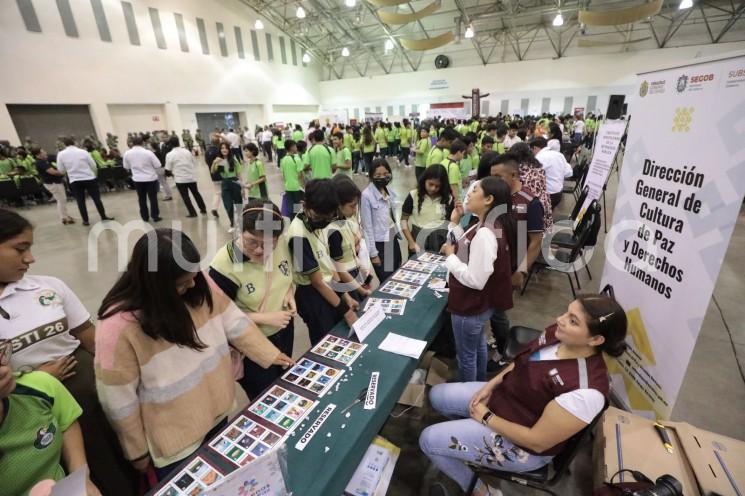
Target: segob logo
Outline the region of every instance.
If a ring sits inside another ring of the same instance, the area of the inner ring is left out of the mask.
[[[649,84],[646,80],[641,83],[639,90],[639,93],[640,97],[644,97],[648,94]]]
[[[683,75],[678,78],[676,88],[678,92],[682,93],[686,89],[688,81],[688,77],[687,75]]]

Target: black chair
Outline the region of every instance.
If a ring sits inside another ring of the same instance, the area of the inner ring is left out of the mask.
[[[554,457],[550,463],[543,467],[533,471],[520,473],[506,472],[468,463],[470,468],[475,472],[469,488],[466,492],[466,496],[472,496],[479,478],[484,479],[487,484],[491,481],[506,481],[529,487],[556,496],[558,494],[551,489],[569,472],[569,466],[586,440],[591,437],[595,427],[602,417],[607,406],[607,402],[601,413],[596,416],[590,424],[569,439],[562,451]]]
[[[21,177],[18,182],[18,191],[22,198],[42,203],[45,198],[45,194],[46,192],[40,183],[33,177]]]
[[[130,179],[130,175],[128,171],[123,167],[116,166],[110,169],[112,171],[113,177],[117,190],[124,190],[127,186],[127,184]]]
[[[105,190],[106,193],[114,189],[116,183],[114,169],[105,167],[99,169],[97,179],[98,177],[99,188]]]
[[[582,189],[579,195],[576,199],[575,205],[572,211],[569,216],[567,216],[560,214],[554,214],[553,217],[555,222],[554,223],[561,226],[563,222],[568,221],[572,221],[569,223],[573,223],[577,216],[589,193],[589,187],[585,185]]]
[[[567,243],[563,244],[555,243],[553,238],[551,244],[555,248],[554,257],[561,265],[557,267],[555,263],[550,264],[546,261],[541,253],[531,267],[520,294],[523,295],[534,273],[542,269],[564,272],[568,278],[573,297],[577,297],[571,273],[574,273],[578,289],[582,289],[574,266],[577,260],[582,259],[591,280],[591,274],[584,259],[584,250],[586,246],[595,246],[601,221],[600,214],[601,209],[597,201],[593,201],[577,227],[573,232]]]
[[[502,355],[498,362],[498,367],[492,373],[495,375],[502,371],[505,367],[511,363],[520,352],[532,341],[536,339],[542,334],[542,330],[521,326],[512,326],[509,331]]]
[[[7,180],[0,180],[0,203],[1,203],[7,206],[16,206],[22,203],[22,198],[20,193],[15,183],[11,178]]]
[[[589,163],[585,160],[581,160],[574,168],[572,177],[565,179],[562,193],[567,194],[572,194],[576,200],[577,200],[585,182],[589,169]]]

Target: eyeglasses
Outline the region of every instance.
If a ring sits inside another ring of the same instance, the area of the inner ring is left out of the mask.
[[[263,248],[267,245],[273,248],[277,243],[279,237],[269,237],[263,238],[259,240],[250,238],[243,237],[243,244],[246,249],[254,250],[258,248]]]

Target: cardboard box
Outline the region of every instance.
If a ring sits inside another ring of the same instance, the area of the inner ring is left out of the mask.
[[[431,351],[427,351],[423,355],[416,369],[425,371],[420,373],[424,380],[409,383],[406,387],[398,401],[398,403],[410,406],[422,407],[425,399],[427,385],[432,386],[446,382],[449,374],[448,365],[442,361],[434,357],[435,353]]]
[[[684,496],[701,496],[694,474],[686,459],[681,442],[673,429],[667,429],[673,446],[673,454],[666,451],[651,420],[611,407],[605,413],[603,418],[596,428],[593,458],[594,462],[593,487],[598,489],[605,482],[609,482],[612,476],[620,469],[628,469],[640,471],[653,481],[665,474],[671,475],[681,482]],[[615,477],[614,482],[634,482],[633,478],[628,472]]]
[[[694,496],[716,494],[723,496],[737,496],[745,493],[745,442],[702,430],[683,422],[661,422],[666,426],[673,448],[672,455],[666,451],[651,420],[614,408],[610,407],[597,427],[594,448],[594,487],[598,488],[607,481],[621,468],[638,470],[654,481],[663,474],[670,474],[681,482],[684,494]],[[627,472],[622,479],[627,482],[634,480]],[[618,482],[621,476],[616,476],[613,482]]]

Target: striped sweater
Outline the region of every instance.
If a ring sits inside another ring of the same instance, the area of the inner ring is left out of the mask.
[[[234,378],[229,350],[229,343],[262,367],[268,367],[280,352],[227,296],[211,284],[214,308],[211,314],[206,304],[190,311],[200,340],[207,346],[199,351],[147,336],[131,313],[120,313],[99,321],[96,331],[95,371],[98,395],[104,411],[117,434],[126,457],[132,461],[150,454],[158,467],[158,460],[171,460],[202,441],[211,428],[227,414],[234,402]]]

